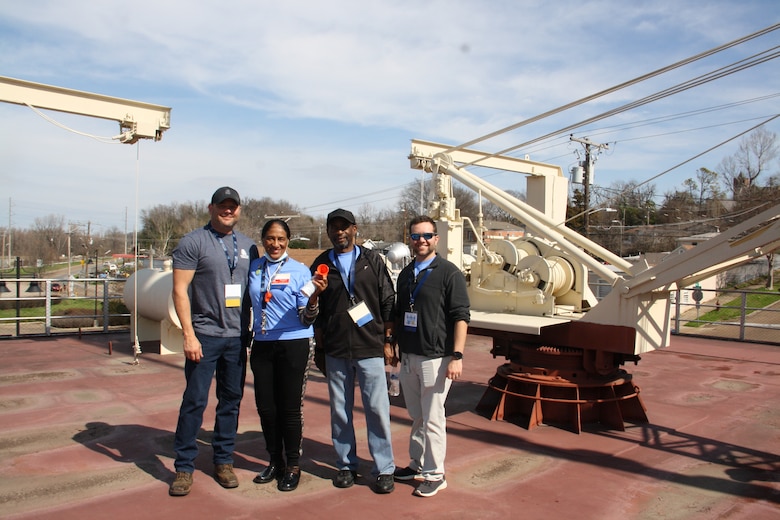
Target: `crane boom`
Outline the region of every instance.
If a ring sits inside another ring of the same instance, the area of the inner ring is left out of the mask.
[[[8,77],[0,76],[0,101],[15,104],[116,121],[120,124],[119,140],[124,143],[133,144],[139,139],[152,139],[159,142],[164,131],[170,128],[170,116],[171,108],[153,104],[32,82]]]
[[[555,218],[478,177],[455,163],[479,162],[479,157],[488,157],[494,167],[529,172],[522,159],[499,157],[471,150],[448,153],[449,147],[414,140],[410,157],[412,168],[428,170],[436,176],[436,192],[429,205],[428,214],[442,224],[440,244],[447,249],[440,252],[456,263],[462,258],[464,223],[469,220],[461,217],[451,193],[450,177],[457,180],[521,221],[532,234],[527,238],[513,241],[497,240],[483,245],[473,264],[461,266],[469,278],[473,329],[536,335],[545,340],[545,328],[557,329],[556,342],[565,346],[594,348],[633,356],[667,345],[670,332],[669,313],[669,292],[780,247],[780,206],[769,209],[686,253],[650,268],[645,264],[634,265],[562,224]],[[589,271],[611,284],[613,289],[602,301],[596,302],[586,284]],[[603,334],[613,332],[613,340],[608,344],[595,340],[589,345],[585,329],[598,331],[601,326]],[[536,168],[536,176],[556,177],[558,173],[554,167]],[[563,336],[558,332],[566,329],[571,330]],[[481,230],[475,229],[475,236],[482,236]]]

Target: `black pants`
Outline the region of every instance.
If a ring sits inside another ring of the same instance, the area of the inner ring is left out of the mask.
[[[289,466],[298,466],[302,447],[303,416],[302,409],[309,364],[313,351],[311,339],[267,341],[254,341],[250,359],[250,365],[254,375],[255,399],[270,461]]]

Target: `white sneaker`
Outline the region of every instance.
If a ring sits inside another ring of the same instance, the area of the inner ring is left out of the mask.
[[[422,497],[430,497],[436,495],[439,491],[447,488],[447,483],[445,479],[440,480],[426,480],[414,491],[414,495]]]

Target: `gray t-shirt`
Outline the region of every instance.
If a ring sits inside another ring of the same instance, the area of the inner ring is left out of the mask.
[[[220,337],[240,337],[242,332],[242,318],[241,314],[247,287],[249,265],[252,259],[257,256],[257,249],[252,239],[238,232],[228,235],[218,234],[208,225],[191,232],[183,237],[172,254],[174,269],[195,270],[195,274],[189,288],[193,328],[197,334]],[[226,307],[225,286],[229,284],[239,284],[242,304],[237,307]],[[237,255],[234,268],[231,273],[230,263],[234,257],[234,247],[233,234],[236,239]]]

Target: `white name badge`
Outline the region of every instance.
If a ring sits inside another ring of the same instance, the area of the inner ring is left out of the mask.
[[[241,303],[241,284],[225,284],[225,303],[227,308],[239,307]]]
[[[373,321],[373,317],[370,311],[365,302],[361,302],[348,309],[348,312],[354,323],[359,327],[361,327],[370,322]]]
[[[416,312],[408,311],[404,313],[404,329],[408,331],[415,331],[417,327],[417,320],[418,316]]]
[[[277,285],[288,285],[290,282],[290,274],[288,273],[278,273],[274,278],[272,284]]]

